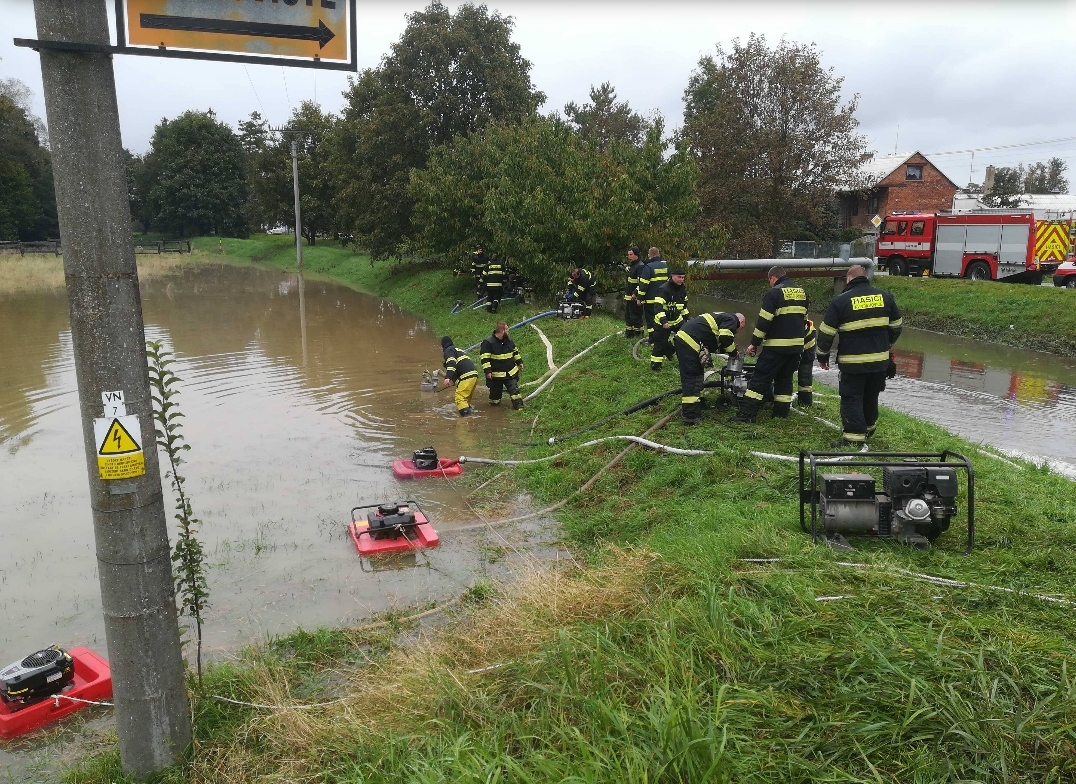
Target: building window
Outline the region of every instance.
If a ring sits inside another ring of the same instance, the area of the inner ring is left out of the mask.
[[[924,233],[925,225],[925,221],[913,221],[911,227],[911,235],[916,236],[922,236]]]
[[[879,196],[871,196],[867,202],[867,212],[876,214],[879,209]]]
[[[921,181],[923,178],[923,165],[908,165],[906,171],[906,180],[913,181]]]

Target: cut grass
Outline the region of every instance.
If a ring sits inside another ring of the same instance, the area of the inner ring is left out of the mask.
[[[986,588],[946,588],[915,579],[899,569],[1072,598],[1076,567],[1076,505],[1071,481],[1027,465],[1016,468],[983,455],[970,443],[910,417],[884,410],[875,449],[956,450],[974,458],[977,478],[977,550],[963,556],[963,514],[930,552],[859,539],[856,553],[840,556],[811,542],[798,528],[796,465],[746,456],[750,449],[786,454],[831,441],[833,432],[809,416],[736,427],[712,410],[697,429],[672,424],[653,437],[670,445],[714,450],[713,457],[685,458],[636,449],[557,515],[585,569],[536,573],[510,586],[482,586],[452,623],[403,649],[390,645],[388,630],[300,632],[208,672],[205,693],[195,695],[197,741],[190,766],[161,775],[164,782],[725,781],[970,781],[1067,782],[1076,777],[1076,615],[1072,608]],[[679,383],[675,373],[653,374],[631,359],[627,341],[616,337],[593,350],[527,406],[526,418],[539,414],[534,441],[575,429]],[[395,300],[467,346],[489,332],[494,318],[480,311],[448,315],[455,299],[469,300],[470,281],[430,268],[377,264],[329,247],[306,256],[309,268]],[[615,441],[547,463],[511,469],[482,492],[506,485],[526,489],[541,505],[563,499],[624,447]],[[539,321],[553,343],[558,364],[620,325],[598,315],[586,322]],[[675,399],[593,430],[593,436],[642,432],[676,405]],[[273,240],[229,247],[230,254],[290,267],[292,248]],[[115,752],[91,761],[68,780],[90,784],[124,781]],[[531,329],[515,332],[532,379],[545,370],[545,348]],[[207,693],[265,705],[347,701],[311,711],[268,711],[218,702]],[[836,397],[821,389],[813,414],[837,419]],[[505,455],[542,457],[562,448],[505,446]],[[499,317],[512,323],[540,309],[506,303]],[[465,475],[475,486],[503,471],[491,466]],[[747,563],[744,558],[776,558],[774,564]]]

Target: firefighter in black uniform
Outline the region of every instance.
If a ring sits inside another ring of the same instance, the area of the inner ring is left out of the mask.
[[[519,389],[519,376],[523,368],[523,362],[517,348],[508,334],[508,325],[504,322],[498,322],[493,334],[482,342],[480,349],[480,359],[489,389],[489,400],[491,405],[499,405],[503,390],[507,386],[513,410],[524,409],[523,399]]]
[[[695,425],[701,423],[702,401],[700,396],[704,380],[704,367],[710,363],[710,353],[724,353],[735,357],[735,334],[743,327],[745,320],[741,313],[729,314],[721,312],[703,314],[688,320],[676,334],[673,341],[680,371],[682,402],[681,412],[684,425]]]
[[[817,334],[814,324],[809,318],[806,322],[806,330],[803,351],[800,358],[798,373],[798,386],[797,395],[799,406],[806,407],[813,405],[813,366],[816,356]]]
[[[787,417],[791,407],[794,375],[798,368],[803,350],[808,302],[804,289],[793,284],[782,267],[774,266],[767,273],[771,287],[764,297],[747,354],[752,356],[762,348],[750,382],[742,400],[735,420],[741,422],[754,422],[760,407],[772,384],[773,390],[773,416],[777,418]]]
[[[476,289],[476,295],[480,296],[483,292],[483,276],[487,262],[486,255],[483,248],[479,246],[472,256],[471,269],[471,274],[475,281]]]
[[[651,370],[661,371],[665,359],[675,356],[675,349],[673,345],[673,337],[680,326],[690,315],[687,306],[687,290],[684,284],[685,272],[681,269],[675,269],[671,275],[670,279],[659,288],[655,296],[654,328],[651,355]]]
[[[594,276],[586,269],[577,267],[571,270],[566,297],[570,300],[578,299],[584,306],[584,318],[590,318],[596,299],[596,290]]]
[[[486,311],[490,313],[497,313],[503,292],[504,276],[504,269],[496,253],[493,253],[486,265],[482,275],[482,282],[487,296]]]
[[[902,316],[891,293],[871,286],[863,266],[855,265],[848,270],[845,291],[832,300],[818,329],[818,363],[824,369],[828,369],[830,351],[834,337],[840,334],[837,350],[837,362],[840,372],[839,383],[843,437],[832,447],[859,446],[873,434],[878,420],[878,399],[887,379],[896,376],[896,366],[892,359],[891,348],[902,332]]]
[[[666,262],[661,259],[659,250],[655,247],[651,247],[648,252],[648,262],[640,275],[636,298],[643,305],[646,333],[651,343],[653,338],[655,307],[654,299],[658,290],[668,279],[668,268]]]
[[[630,339],[646,336],[643,308],[643,303],[639,301],[637,294],[641,275],[647,264],[642,260],[640,248],[633,246],[628,249],[627,257],[629,264],[624,296],[625,304],[625,336]]]

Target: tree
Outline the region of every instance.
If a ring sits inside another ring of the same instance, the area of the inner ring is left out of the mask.
[[[1068,194],[1069,182],[1064,176],[1067,169],[1067,162],[1060,158],[1054,157],[1045,162],[1032,163],[1027,169],[1024,178],[1024,192],[1030,194]]]
[[[989,191],[983,196],[983,202],[987,205],[994,208],[1016,208],[1024,205],[1025,201],[1021,195],[1024,191],[1024,184],[1026,177],[1026,172],[1022,165],[1018,167],[1003,167],[995,168],[993,182]]]
[[[521,56],[519,46],[510,40],[514,21],[480,5],[464,4],[453,14],[438,0],[422,11],[409,15],[407,28],[377,69],[368,69],[349,84],[342,125],[334,143],[335,165],[339,175],[338,213],[352,238],[378,256],[395,255],[410,237],[413,201],[409,187],[411,169],[424,169],[431,149],[498,121],[517,122],[534,114],[546,97],[534,89],[530,79],[531,63]]]
[[[183,236],[205,234],[246,236],[245,206],[247,199],[247,183],[243,148],[236,134],[226,125],[218,121],[213,112],[187,111],[172,121],[162,120],[155,129],[149,153],[145,156],[143,172],[148,215],[154,228]]]
[[[729,250],[737,254],[770,255],[779,239],[795,239],[802,233],[829,225],[834,190],[851,180],[866,157],[866,139],[857,133],[858,123],[855,117],[858,95],[843,103],[841,97],[842,79],[822,67],[817,47],[782,41],[771,50],[764,37],[751,35],[745,44],[733,39],[731,52],[718,47],[715,56],[702,56],[685,92],[685,120],[679,139],[681,147],[699,166],[699,197],[702,207],[701,233],[717,226],[729,233]]]
[[[42,141],[47,138],[43,123],[29,111],[29,90],[17,79],[0,80],[0,240],[25,241],[40,240],[57,237],[59,232],[50,153]]]
[[[660,121],[651,128],[640,148],[616,139],[605,149],[575,133],[567,123],[555,118],[532,118],[518,125],[495,125],[433,151],[428,169],[412,171],[411,191],[416,201],[415,219],[418,247],[460,261],[477,245],[496,251],[524,274],[540,292],[548,293],[563,285],[571,266],[615,267],[618,284],[625,250],[631,243],[657,244],[677,256],[699,207],[694,198],[695,166],[680,153],[666,159]]]
[[[565,105],[564,112],[569,122],[579,134],[595,143],[603,149],[615,138],[639,147],[645,138],[648,125],[643,117],[631,110],[627,102],[616,102],[616,90],[608,81],[598,87],[590,86],[590,102],[581,106],[572,101]]]
[[[265,222],[272,225],[292,225],[294,221],[294,204],[291,153],[291,140],[296,140],[300,188],[300,202],[303,234],[310,245],[314,244],[318,233],[335,229],[335,212],[334,199],[337,185],[330,153],[331,143],[336,122],[335,116],[323,112],[318,104],[306,100],[292,114],[287,127],[304,132],[294,135],[283,133],[275,143],[269,144],[258,160],[254,192]]]
[[[248,185],[248,197],[245,216],[248,227],[263,230],[275,224],[265,203],[266,194],[264,190],[265,183],[261,174],[265,168],[265,158],[269,149],[269,125],[259,112],[254,111],[247,120],[241,121],[238,125],[238,136],[244,153],[246,173]]]

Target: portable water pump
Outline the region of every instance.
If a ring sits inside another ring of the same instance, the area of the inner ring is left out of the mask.
[[[13,706],[17,710],[47,698],[62,691],[74,678],[74,660],[66,651],[55,645],[36,652],[0,670],[0,699]]]
[[[843,453],[802,451],[800,457],[800,525],[816,539],[821,536],[846,547],[845,534],[864,534],[886,538],[925,550],[947,530],[959,510],[956,501],[959,491],[957,470],[966,471],[968,490],[968,553],[974,545],[974,473],[969,459],[955,453]],[[876,477],[858,470],[864,467],[882,467],[882,492],[878,492]],[[819,473],[819,468],[833,468],[838,466],[844,469],[842,473]],[[810,504],[810,529],[806,524],[806,507]]]
[[[405,536],[418,524],[415,514],[410,505],[401,502],[384,503],[377,506],[376,510],[367,514],[367,518],[369,535],[375,540]]]
[[[754,366],[745,366],[743,356],[738,354],[734,357],[730,358],[718,373],[720,384],[720,400],[729,406],[738,406],[746,392],[754,371]]]
[[[585,313],[585,305],[580,301],[568,299],[564,299],[558,304],[557,311],[561,319],[580,319],[584,317]]]

